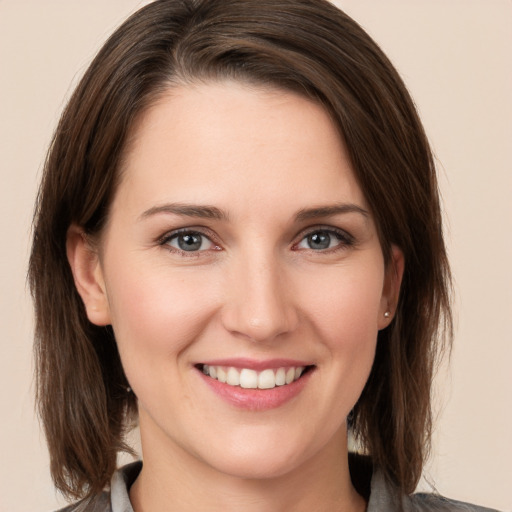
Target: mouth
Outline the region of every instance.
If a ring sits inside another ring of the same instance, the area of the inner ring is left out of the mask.
[[[199,364],[195,367],[205,375],[219,382],[236,388],[249,389],[269,390],[278,387],[285,387],[290,385],[302,378],[314,369],[315,365],[297,366],[284,366],[277,368],[266,368],[259,371],[251,368],[240,368],[232,366]]]

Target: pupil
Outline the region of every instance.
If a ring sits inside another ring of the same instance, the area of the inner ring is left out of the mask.
[[[320,232],[312,234],[308,237],[308,241],[310,248],[315,249],[325,249],[329,247],[330,243],[330,235],[324,232]]]
[[[201,245],[201,237],[198,235],[188,234],[186,235],[182,235],[178,237],[178,244],[180,248],[185,251],[194,251],[200,249]]]

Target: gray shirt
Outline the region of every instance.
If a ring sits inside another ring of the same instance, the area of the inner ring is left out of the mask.
[[[448,499],[438,495],[421,493],[408,496],[399,496],[392,486],[387,483],[382,473],[378,471],[369,471],[363,467],[357,471],[358,482],[354,481],[354,485],[368,500],[367,512],[414,512],[431,511],[446,512],[450,511],[457,512],[499,512],[495,510]],[[136,462],[123,467],[114,473],[111,483],[111,489],[91,499],[85,500],[61,510],[60,512],[134,512],[129,499],[129,488],[137,477],[142,467],[142,462]],[[351,463],[351,472],[354,467]]]

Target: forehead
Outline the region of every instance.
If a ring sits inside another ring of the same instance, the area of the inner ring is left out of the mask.
[[[322,106],[295,93],[274,89],[250,86],[234,82],[215,83],[173,87],[163,95],[141,116],[133,130],[125,157],[121,182],[117,196],[127,196],[141,204],[173,201],[216,204],[226,209],[246,209],[257,204],[262,212],[269,207],[276,211],[279,205],[302,207],[350,200],[365,205],[365,200],[356,180],[341,137],[335,125]]]

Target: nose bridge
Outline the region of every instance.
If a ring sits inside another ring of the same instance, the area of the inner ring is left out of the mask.
[[[261,247],[253,248],[240,255],[231,276],[230,287],[232,291],[225,306],[224,319],[225,326],[229,331],[248,338],[254,341],[270,341],[276,337],[294,329],[297,321],[297,316],[287,286],[286,273],[280,260],[270,248]]]

